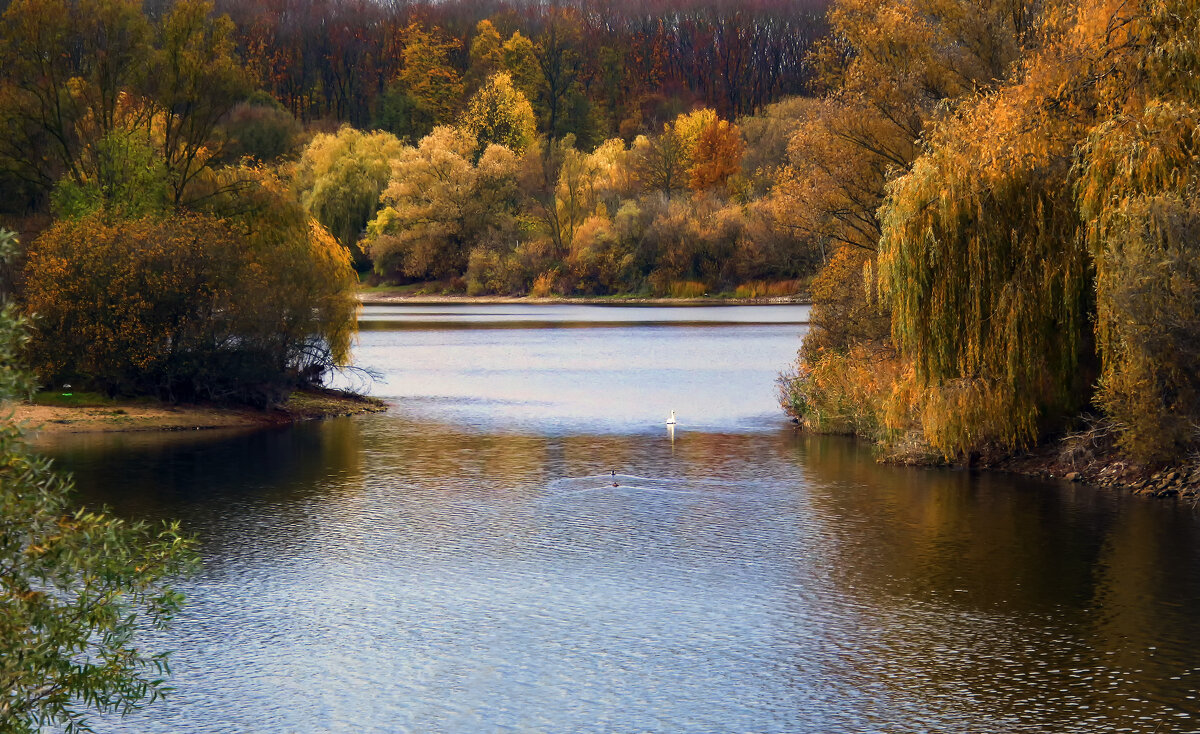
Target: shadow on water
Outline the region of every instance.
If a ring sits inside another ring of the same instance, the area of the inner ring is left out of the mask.
[[[800,436],[796,450],[810,479],[806,500],[821,509],[812,515],[824,524],[830,572],[839,588],[852,595],[864,634],[849,663],[877,682],[875,701],[907,702],[946,699],[984,731],[1013,726],[1059,731],[1191,731],[1197,728],[1200,632],[1191,622],[1200,593],[1200,522],[1194,507],[1152,502],[1092,487],[991,473],[887,467],[870,462],[867,449],[853,442]]]

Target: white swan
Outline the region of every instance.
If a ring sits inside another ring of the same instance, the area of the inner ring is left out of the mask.
[[[672,410],[670,414],[670,418],[666,421],[666,425],[676,425],[677,423],[675,412]]]

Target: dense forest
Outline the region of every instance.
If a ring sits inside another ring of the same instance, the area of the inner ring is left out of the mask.
[[[5,9],[2,84],[7,137],[0,145],[0,199],[17,226],[34,236],[52,219],[74,218],[101,199],[146,187],[105,184],[157,166],[163,205],[178,211],[202,208],[243,184],[233,168],[267,170],[378,280],[400,284],[433,281],[439,290],[473,293],[697,295],[724,291],[744,295],[794,292],[819,262],[819,249],[780,225],[770,194],[772,173],[785,159],[789,113],[771,102],[808,90],[813,77],[810,51],[826,25],[823,9],[800,2],[664,2],[650,6],[609,3],[301,3],[140,5],[124,0],[19,0]],[[155,201],[108,204],[139,217]]]

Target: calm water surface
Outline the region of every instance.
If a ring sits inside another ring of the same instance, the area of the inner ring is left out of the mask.
[[[389,413],[258,432],[64,437],[44,446],[75,473],[85,498],[134,517],[178,517],[201,538],[205,571],[184,585],[190,604],[176,626],[154,643],[173,650],[176,695],[131,718],[99,720],[100,732],[1190,732],[1200,730],[1200,514],[1188,504],[1136,499],[1084,487],[965,472],[880,467],[854,442],[796,435],[775,406],[774,378],[793,358],[808,312],[800,307],[645,308],[565,306],[397,306],[366,309],[358,360],[382,378],[371,389],[393,403]],[[662,422],[673,409],[680,425],[670,434]]]

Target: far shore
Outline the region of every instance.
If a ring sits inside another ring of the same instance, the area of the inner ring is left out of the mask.
[[[804,295],[756,298],[713,297],[681,298],[639,297],[627,296],[581,297],[481,296],[430,294],[396,291],[362,290],[359,294],[359,300],[363,305],[426,304],[514,304],[537,305],[566,304],[573,305],[696,306],[745,305],[809,305],[810,299]]]
[[[252,408],[206,404],[168,404],[133,400],[112,402],[101,405],[42,405],[23,403],[11,406],[14,420],[23,424],[29,435],[78,433],[157,431],[184,431],[208,429],[265,427],[309,420],[385,411],[388,405],[379,399],[330,390],[307,390],[294,393],[283,406],[272,410],[257,410]]]

